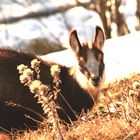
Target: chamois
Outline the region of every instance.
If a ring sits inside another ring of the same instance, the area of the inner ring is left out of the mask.
[[[80,113],[84,111],[86,112],[92,108],[97,98],[98,91],[101,85],[104,75],[104,69],[105,69],[103,52],[102,49],[104,44],[105,38],[104,34],[101,28],[97,26],[96,31],[95,37],[91,43],[87,43],[81,44],[78,37],[76,29],[70,32],[69,39],[70,46],[75,56],[77,62],[76,66],[68,67],[60,65],[59,66],[61,70],[59,75],[61,80],[60,87],[61,93],[64,98],[59,94],[56,100],[56,103],[59,107],[57,111],[59,117],[66,122],[75,121]],[[51,62],[46,62],[35,56],[30,54],[21,52],[17,52],[13,50],[0,48],[0,52],[0,128],[3,129],[11,130],[11,128],[25,129],[26,128],[33,128],[33,129],[37,128],[37,123],[31,119],[27,118],[26,114],[34,119],[41,121],[42,119],[39,114],[43,115],[43,111],[40,104],[37,103],[37,99],[33,98],[33,94],[31,94],[28,88],[21,84],[19,78],[19,74],[17,68],[18,65],[23,64],[30,66],[30,62],[36,58],[41,60],[40,69],[40,80],[45,84],[49,85],[53,84],[53,78],[50,73]],[[19,106],[10,106],[6,103],[11,101]],[[30,111],[33,110],[34,112]]]

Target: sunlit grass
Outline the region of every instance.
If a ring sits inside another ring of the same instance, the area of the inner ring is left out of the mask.
[[[140,109],[139,101],[140,95],[139,96],[140,86],[140,74],[134,74],[133,76],[128,79],[126,78],[123,80],[114,82],[114,83],[109,84],[106,88],[102,89],[99,97],[98,102],[95,106],[92,111],[87,114],[83,114],[79,119],[78,121],[69,126],[67,126],[60,124],[59,123],[61,131],[65,140],[139,140],[140,134],[140,115],[139,117]],[[40,128],[36,131],[27,131],[22,135],[17,135],[17,139],[24,140],[36,140],[40,139],[41,140],[49,140],[54,138],[54,135],[52,131],[48,131],[47,126],[45,128],[45,124],[44,123],[44,127]]]

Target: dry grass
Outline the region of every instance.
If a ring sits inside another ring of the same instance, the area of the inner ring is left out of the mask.
[[[48,120],[45,120],[43,126],[36,131],[25,131],[22,135],[17,133],[15,137],[17,137],[14,139],[21,140],[49,140],[53,139],[66,140],[140,140],[140,103],[139,105],[140,99],[140,74],[133,74],[130,78],[126,78],[120,81],[117,81],[110,84],[105,88],[101,90],[97,104],[94,107],[92,111],[87,114],[84,114],[80,116],[78,121],[69,126],[65,126],[61,124],[59,124],[57,116],[55,115],[52,116],[53,122],[52,121],[52,126],[51,130],[48,126]],[[58,90],[59,82],[61,82],[62,81],[57,81],[58,79],[53,82],[57,84],[56,85],[55,91],[54,91],[50,93],[59,94],[59,88]],[[50,109],[51,113],[56,112],[55,108],[53,103],[53,107],[50,106]],[[46,108],[45,101],[41,101],[45,98],[39,97],[40,102],[43,102],[43,107],[45,107]],[[58,74],[54,72],[54,79],[57,78]],[[40,87],[35,86],[35,90],[40,90]],[[32,80],[31,84],[36,79],[32,79]],[[46,104],[50,104],[50,102],[47,102]],[[37,75],[39,73],[38,72],[39,68],[37,71]],[[30,84],[28,84],[28,85],[30,89]],[[56,133],[62,133],[60,134],[56,135],[58,134]],[[59,136],[62,134],[62,137]],[[23,79],[26,81],[28,80]],[[51,91],[46,91],[49,92]]]
[[[139,104],[140,78],[140,74],[134,74],[131,78],[122,80],[120,82],[116,82],[112,83],[107,87],[104,89],[102,89],[99,97],[99,101],[92,111],[86,115],[83,115],[78,121],[67,127],[60,124],[60,128],[63,135],[64,140],[139,140],[140,138],[140,119],[139,115],[140,113]],[[17,135],[17,140],[49,140],[54,139],[54,134],[50,131],[44,127],[45,128],[41,128],[36,131],[31,131],[27,132],[27,131],[22,135]]]

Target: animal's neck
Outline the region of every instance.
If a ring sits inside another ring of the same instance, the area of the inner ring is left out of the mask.
[[[79,66],[77,65],[78,66],[74,66],[70,68],[69,73],[77,82],[83,90],[86,90],[92,98],[96,101],[98,92],[100,90],[98,88],[94,87],[86,77],[80,70]]]

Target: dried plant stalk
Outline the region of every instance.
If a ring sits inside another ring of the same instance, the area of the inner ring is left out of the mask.
[[[30,92],[34,94],[34,97],[37,97],[38,101],[38,103],[41,103],[42,107],[43,110],[47,117],[47,121],[48,127],[49,129],[53,130],[54,134],[54,139],[61,140],[63,140],[63,137],[61,131],[59,127],[59,121],[56,109],[55,98],[56,100],[57,96],[60,92],[59,85],[61,81],[60,82],[59,77],[60,69],[58,65],[53,65],[51,68],[51,74],[53,77],[54,78],[53,81],[54,84],[53,89],[52,88],[51,90],[49,85],[44,85],[40,80],[40,68],[39,70],[40,65],[40,61],[36,59],[35,58],[32,62],[31,60],[31,68],[29,68],[26,66],[22,64],[17,67],[18,71],[19,69],[20,76],[20,80],[24,85],[29,87],[30,91]],[[35,76],[36,78],[36,79],[34,78]]]

